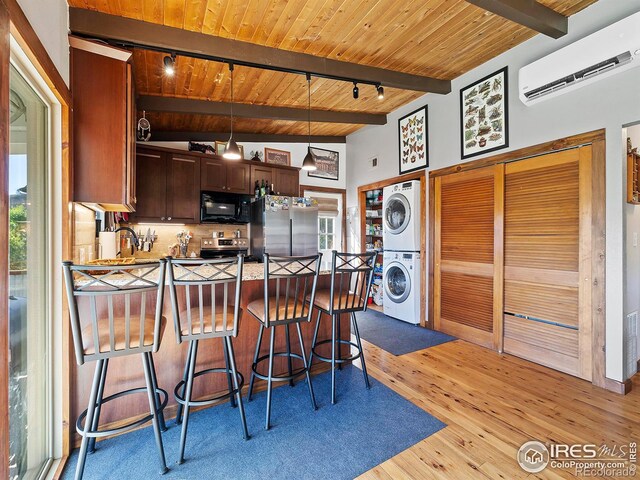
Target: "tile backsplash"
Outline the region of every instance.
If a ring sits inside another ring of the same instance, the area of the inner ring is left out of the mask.
[[[202,238],[211,238],[214,232],[224,232],[224,237],[231,238],[234,232],[239,229],[243,237],[248,237],[248,225],[206,224],[175,225],[171,224],[143,224],[132,223],[120,225],[131,227],[137,234],[140,230],[144,235],[148,228],[158,236],[150,252],[136,251],[133,255],[138,258],[159,258],[168,255],[170,247],[177,243],[176,234],[182,230],[190,231],[192,235],[187,252],[188,257],[193,251],[198,256]],[[73,262],[82,263],[98,258],[96,234],[96,213],[82,204],[74,203],[73,208],[74,229],[73,238]],[[130,256],[130,252],[123,252],[123,256]]]
[[[190,256],[192,252],[199,256],[200,247],[202,238],[211,238],[214,231],[217,232],[224,232],[224,236],[228,238],[233,237],[233,232],[239,229],[241,232],[241,236],[246,237],[248,232],[248,225],[208,224],[177,225],[163,224],[139,224],[133,223],[128,225],[137,232],[141,231],[143,236],[149,228],[153,234],[154,229],[158,238],[150,252],[137,251],[134,256],[138,258],[156,258],[168,255],[170,247],[178,242],[176,237],[177,233],[183,230],[193,233],[187,251],[187,256]]]

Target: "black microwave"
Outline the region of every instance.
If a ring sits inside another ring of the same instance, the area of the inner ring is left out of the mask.
[[[250,207],[252,196],[244,194],[224,193],[203,191],[201,194],[201,208],[200,219],[201,223],[217,223],[244,224],[250,222]]]

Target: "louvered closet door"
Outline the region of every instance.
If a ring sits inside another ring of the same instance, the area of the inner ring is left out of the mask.
[[[591,210],[591,145],[505,165],[504,276],[504,351],[582,378],[591,380],[591,304],[590,300]]]
[[[489,167],[435,178],[434,285],[434,325],[435,329],[490,348],[500,350],[502,337],[502,247],[503,165]]]

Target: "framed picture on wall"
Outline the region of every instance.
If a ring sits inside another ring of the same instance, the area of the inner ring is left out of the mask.
[[[399,174],[404,174],[428,167],[428,117],[427,107],[426,105],[403,117],[398,120],[399,144]]]
[[[508,67],[503,68],[460,90],[460,120],[461,150],[463,159],[508,147]]]
[[[339,178],[339,152],[322,149],[314,147],[310,147],[310,150],[315,159],[317,168],[315,171],[307,171],[309,177],[323,178],[337,181]]]
[[[291,160],[291,152],[275,149],[265,147],[264,152],[265,162],[273,164],[290,166]]]
[[[215,141],[215,154],[221,157],[224,153],[225,147],[227,142],[217,141]],[[244,149],[242,145],[238,144],[241,154],[241,158],[244,159]]]

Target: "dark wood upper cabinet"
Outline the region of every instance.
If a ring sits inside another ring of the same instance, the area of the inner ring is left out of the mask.
[[[71,48],[71,87],[73,94],[74,201],[99,204],[108,211],[133,211],[136,203],[135,180],[135,141],[134,132],[135,114],[131,65],[122,59],[122,50],[114,49],[121,58],[108,57],[110,47],[105,46],[102,50],[105,55],[78,48]]]
[[[200,181],[200,159],[196,157],[175,155],[168,155],[167,162],[167,208],[166,215],[167,221],[197,223],[199,222],[199,203]]]
[[[178,155],[156,150],[139,148],[136,157],[137,173],[136,171],[138,198],[136,212],[130,217],[136,221],[186,223],[199,223],[200,158],[188,155]]]
[[[255,191],[255,183],[257,180],[260,185],[263,179],[269,186],[274,182],[275,178],[274,173],[274,169],[266,166],[262,165],[251,165],[251,186]]]
[[[299,173],[297,170],[283,169],[274,169],[275,176],[274,189],[277,194],[288,196],[299,196]]]
[[[249,194],[253,192],[253,189],[251,185],[251,172],[250,165],[229,163],[227,166],[227,179],[226,192]]]
[[[166,216],[167,202],[167,186],[166,155],[165,153],[149,150],[138,149],[136,156],[136,166],[138,171],[136,176],[138,180],[136,187],[138,198],[135,215],[136,219],[160,219]]]
[[[218,158],[201,158],[201,190],[210,191],[226,191],[227,181],[227,163],[225,160]]]

